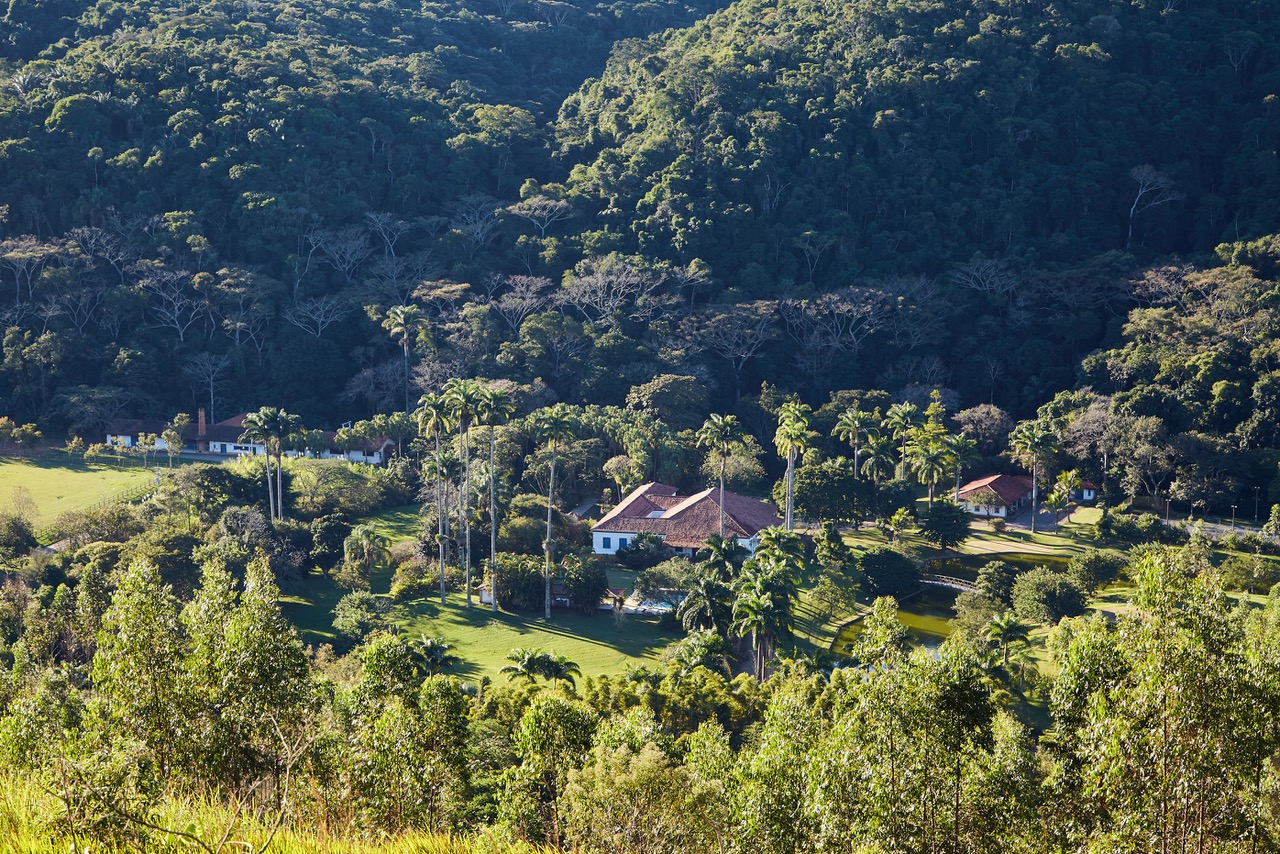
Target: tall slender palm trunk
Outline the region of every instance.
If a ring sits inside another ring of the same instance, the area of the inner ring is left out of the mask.
[[[276,515],[274,492],[272,481],[271,464],[270,453],[264,455],[267,489],[269,504],[269,512],[270,518],[274,519]]]
[[[277,462],[276,470],[277,488],[276,519],[284,519],[283,470],[283,462],[282,464],[283,453],[282,448],[277,448]]]
[[[552,528],[552,512],[554,492],[556,452],[556,447],[553,439],[549,482],[546,538],[544,544],[545,557],[544,574],[544,617],[549,620],[551,616],[551,582]]]
[[[462,436],[460,444],[460,448],[464,458],[463,473],[463,493],[461,497],[464,539],[464,582],[466,589],[466,604],[469,609],[472,605],[471,573],[472,567],[470,501],[470,467],[469,430],[465,430]]]
[[[723,541],[725,531],[724,520],[725,516],[724,511],[724,487],[727,459],[722,453],[720,461],[719,492],[719,536]]]
[[[795,463],[795,451],[790,451],[787,456],[786,485],[785,525],[788,532],[792,531],[794,527],[794,485]]]
[[[491,610],[495,612],[498,610],[496,593],[497,583],[496,548],[496,533],[497,529],[496,512],[496,428],[491,425],[490,450],[489,490],[490,534],[490,582]]]
[[[442,605],[446,604],[445,541],[445,519],[441,445],[438,430],[435,437],[436,453],[436,510],[438,534],[437,538],[438,550],[438,562],[440,577],[440,600]]]

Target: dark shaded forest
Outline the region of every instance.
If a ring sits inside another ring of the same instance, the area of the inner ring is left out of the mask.
[[[480,5],[220,3],[178,8],[132,3],[14,3],[7,8],[0,79],[0,175],[6,315],[0,395],[14,418],[95,437],[110,418],[208,407],[222,416],[272,402],[322,427],[403,407],[401,344],[383,325],[391,306],[416,304],[427,321],[408,344],[418,390],[434,390],[452,374],[544,382],[550,399],[622,405],[630,389],[664,372],[697,377],[712,407],[726,408],[767,380],[819,404],[832,389],[882,387],[901,399],[937,385],[953,392],[953,408],[991,402],[1022,416],[1078,381],[1081,356],[1117,341],[1123,317],[1142,301],[1133,284],[1151,263],[1212,264],[1216,245],[1254,240],[1276,230],[1276,22],[1264,3],[1076,2],[1049,7],[985,2],[818,3],[614,4],[497,1]]]

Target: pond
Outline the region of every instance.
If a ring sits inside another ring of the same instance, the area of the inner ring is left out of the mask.
[[[955,590],[933,586],[925,586],[922,591],[901,601],[898,612],[898,620],[905,627],[912,642],[934,652],[951,632],[949,621],[954,615],[953,606],[956,594]],[[843,627],[832,646],[833,651],[841,652],[860,629],[860,623],[853,623]]]

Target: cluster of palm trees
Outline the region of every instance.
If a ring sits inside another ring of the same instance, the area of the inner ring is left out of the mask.
[[[768,661],[776,653],[778,645],[792,636],[793,612],[803,569],[803,546],[798,536],[781,528],[769,528],[759,534],[759,545],[753,557],[745,560],[745,551],[735,540],[714,536],[707,541],[706,556],[697,566],[692,584],[677,609],[677,616],[687,631],[710,630],[724,637],[749,638],[753,657],[753,671],[758,679],[763,679]]]
[[[285,445],[302,431],[302,419],[277,407],[263,407],[245,417],[240,441],[262,445],[266,451],[266,480],[271,520],[284,519],[283,454]],[[274,489],[271,459],[272,455],[276,459]]]
[[[853,451],[854,474],[870,477],[878,488],[882,479],[895,475],[905,480],[913,473],[928,490],[930,505],[934,501],[937,484],[949,475],[954,475],[957,497],[962,468],[977,458],[977,443],[962,433],[950,433],[943,424],[944,409],[936,398],[923,413],[915,404],[908,402],[893,404],[882,416],[879,410],[868,412],[854,406],[839,415],[832,435],[848,443]],[[774,438],[775,447],[786,463],[784,516],[786,531],[794,530],[794,488],[796,467],[818,434],[810,429],[811,407],[793,400],[782,403],[777,412],[778,423]],[[712,414],[697,433],[698,446],[707,448],[719,462],[721,499],[720,537],[724,536],[723,490],[727,465],[734,453],[745,446],[747,437],[744,427],[734,415]]]
[[[434,456],[430,468],[435,480],[435,505],[437,520],[437,539],[441,604],[447,601],[446,567],[448,562],[448,542],[455,530],[460,532],[461,545],[458,557],[463,570],[466,605],[472,606],[472,578],[471,524],[474,511],[472,481],[473,452],[471,442],[472,428],[479,425],[487,426],[489,447],[487,471],[488,512],[490,523],[490,566],[496,565],[493,558],[497,550],[496,475],[496,429],[510,417],[514,408],[509,390],[502,384],[481,382],[473,379],[453,378],[446,383],[440,393],[422,395],[414,415],[422,437],[434,443]],[[446,482],[455,480],[458,499],[455,529]],[[456,456],[446,453],[445,439],[451,442],[456,432]],[[491,597],[493,610],[497,608],[496,597]]]
[[[575,687],[575,677],[581,675],[580,666],[565,656],[549,653],[537,648],[515,648],[505,658],[512,663],[500,669],[500,673],[506,675],[509,680],[523,679],[532,685],[539,676],[548,681],[564,682]]]

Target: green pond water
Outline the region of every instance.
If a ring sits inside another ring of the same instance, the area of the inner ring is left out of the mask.
[[[906,627],[913,642],[930,650],[937,649],[951,632],[951,627],[948,622],[954,615],[952,607],[957,591],[936,587],[925,587],[922,592],[906,599],[899,604],[898,621]],[[860,630],[860,623],[851,623],[842,629],[831,648],[839,654]]]

